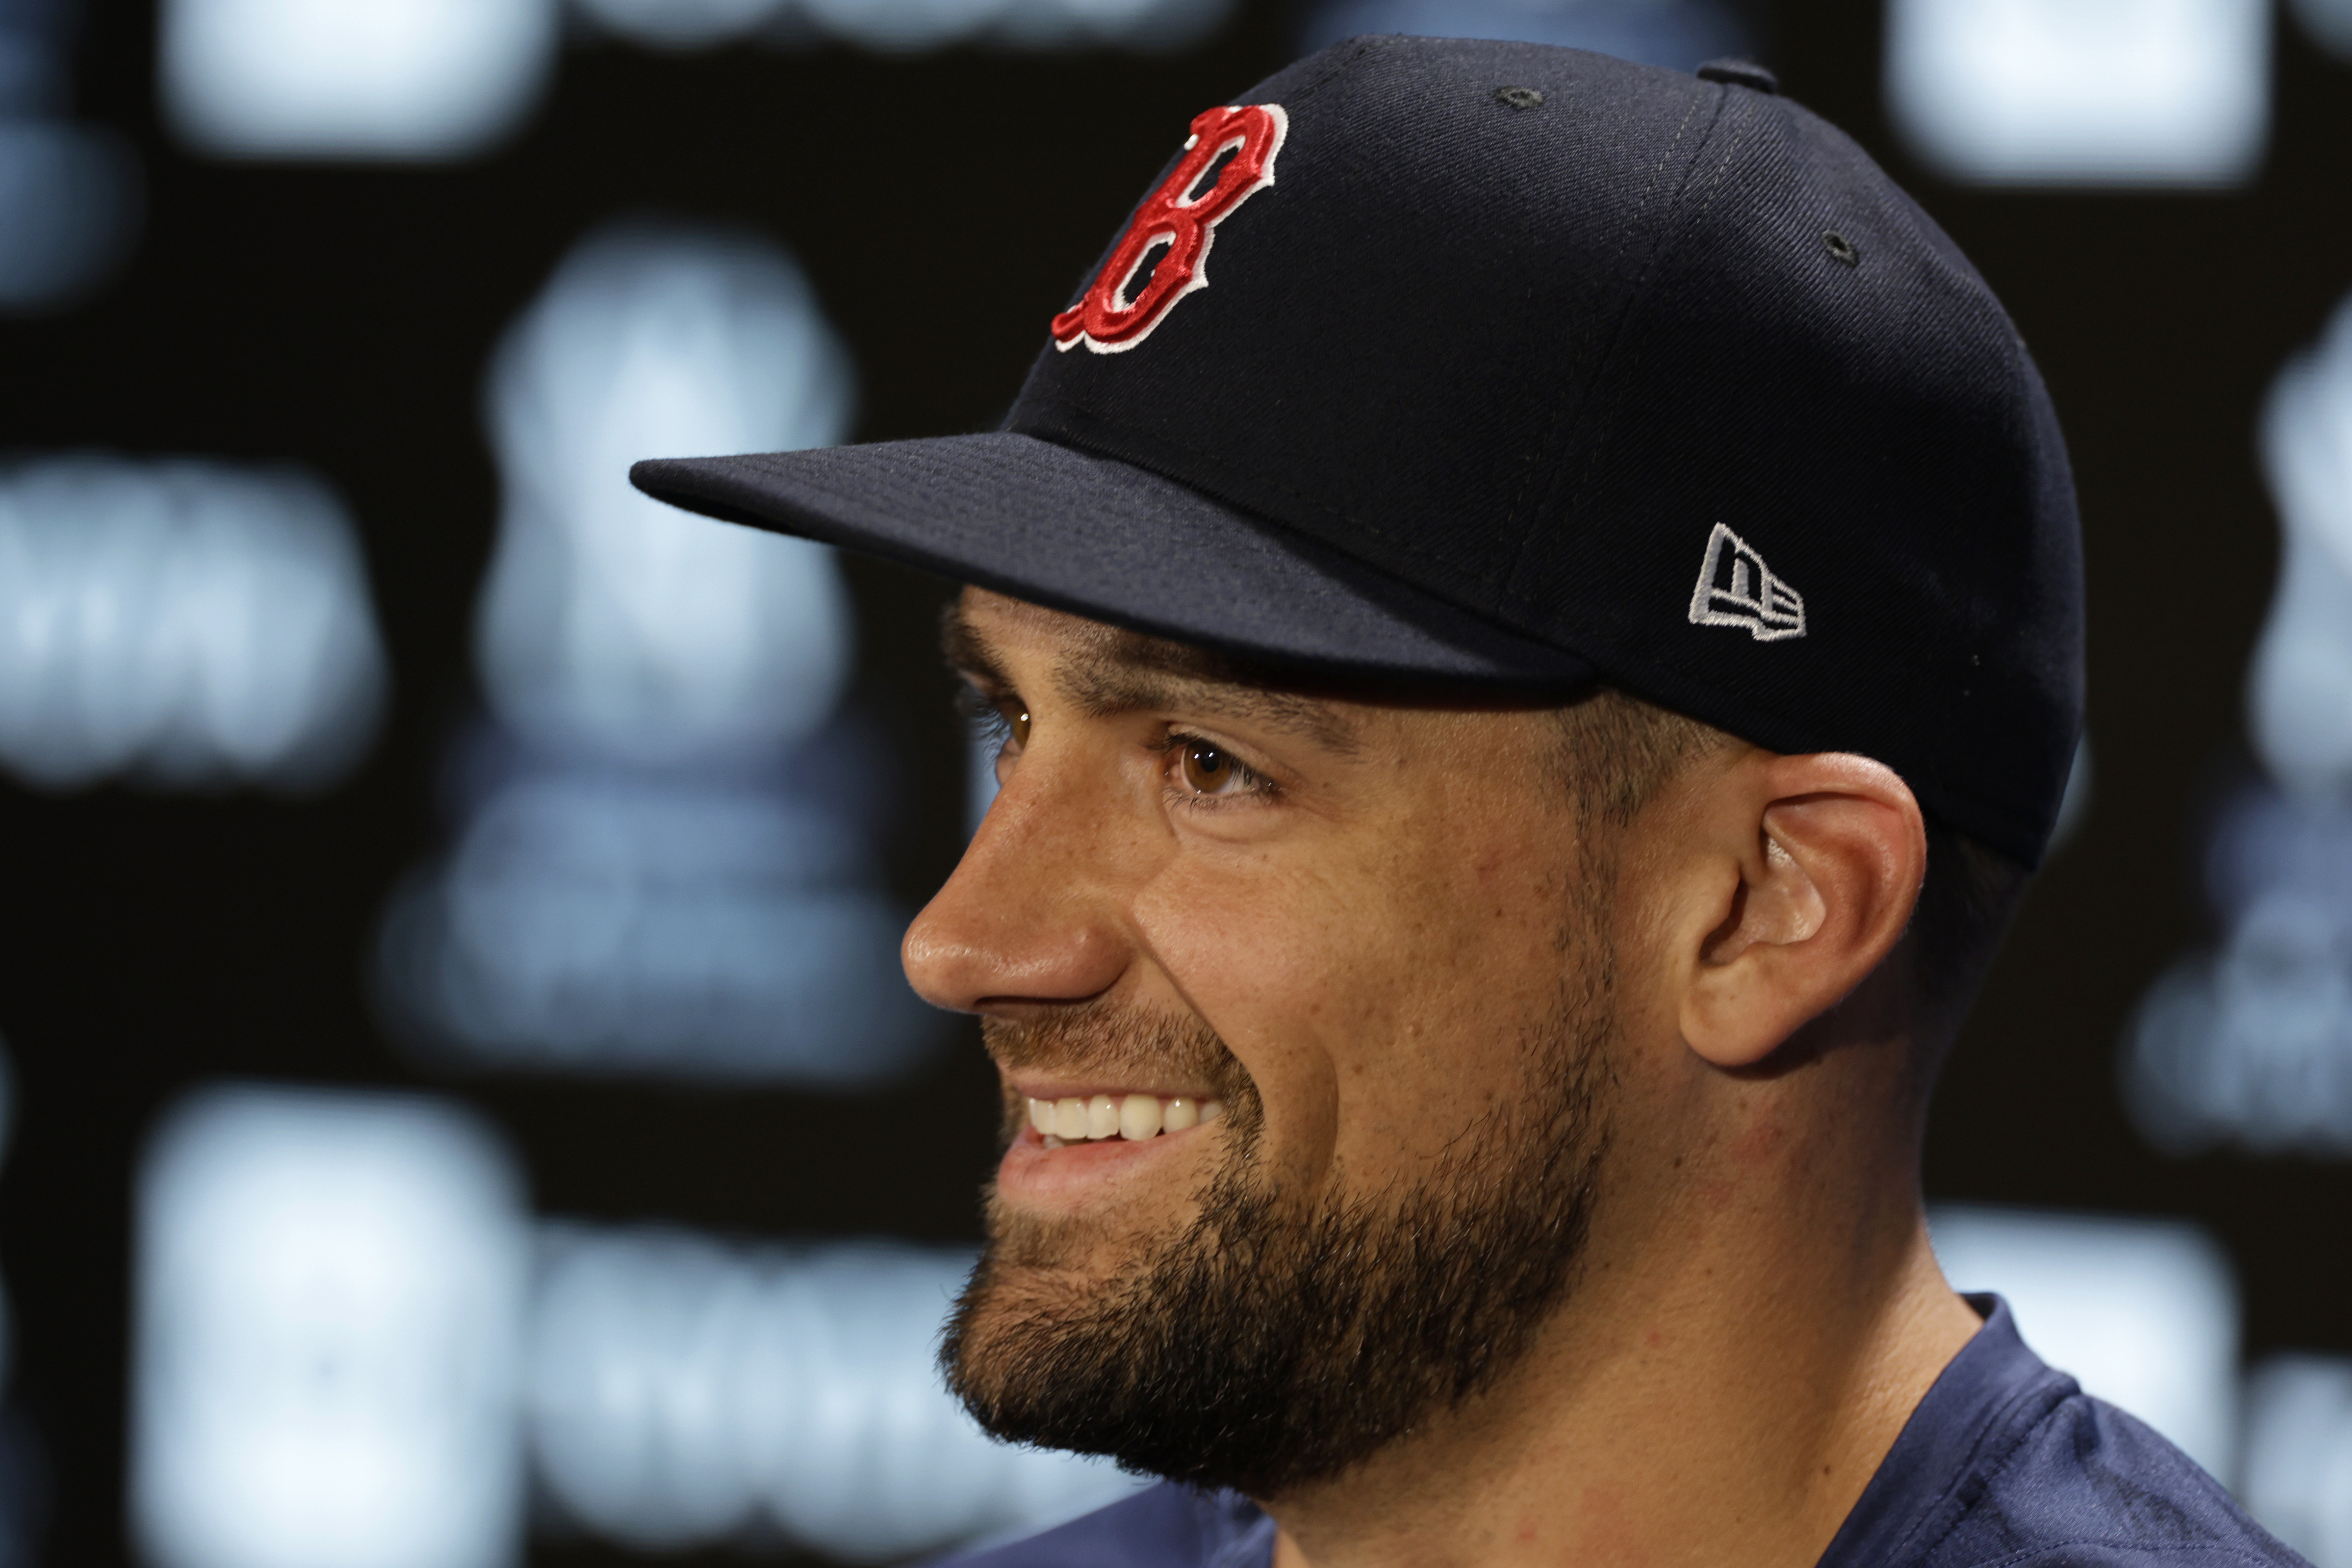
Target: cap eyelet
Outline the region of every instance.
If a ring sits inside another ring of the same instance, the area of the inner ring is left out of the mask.
[[[1821,235],[1824,247],[1832,259],[1848,267],[1858,267],[1860,257],[1858,248],[1843,235],[1833,230],[1824,230]]]
[[[1778,78],[1770,70],[1752,61],[1733,57],[1712,59],[1697,67],[1696,74],[1700,79],[1721,84],[1741,86],[1767,95],[1777,95],[1779,91]]]
[[[1545,101],[1545,94],[1538,89],[1529,87],[1514,86],[1498,89],[1494,95],[1497,101],[1516,110],[1527,110],[1539,108]]]

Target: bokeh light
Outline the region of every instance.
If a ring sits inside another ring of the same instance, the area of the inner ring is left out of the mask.
[[[748,236],[626,226],[591,237],[575,250],[501,346],[488,393],[488,416],[507,492],[499,543],[478,616],[479,659],[495,711],[518,734],[551,751],[654,764],[736,759],[804,737],[831,715],[851,669],[849,605],[831,551],[814,544],[746,528],[718,527],[648,498],[627,484],[629,464],[649,452],[722,454],[829,445],[845,437],[856,402],[851,365],[799,270],[782,252]]]
[[[2232,184],[2251,177],[2266,147],[2270,113],[2270,6],[2267,0],[1887,0],[1885,89],[1894,121],[1920,158],[1948,178],[1989,183],[2209,186]]]
[[[205,152],[229,157],[440,160],[478,152],[513,131],[535,104],[554,63],[560,14],[556,0],[163,0],[159,18],[160,77],[167,116],[183,140]]]
[[[2264,1361],[2249,1379],[2243,1481],[2238,1490],[2249,1508],[2278,1536],[2321,1568],[2346,1568],[2352,1563],[2352,1359],[2285,1353]]]
[[[406,1032],[443,1056],[546,1071],[869,1089],[898,1078],[937,1042],[939,1030],[900,976],[896,949],[906,918],[884,891],[867,816],[885,782],[840,707],[854,664],[852,609],[833,552],[814,543],[688,517],[629,487],[628,464],[646,454],[769,451],[827,444],[845,435],[856,396],[850,362],[796,265],[778,248],[743,235],[625,225],[583,241],[504,340],[488,382],[488,419],[506,486],[499,541],[478,613],[478,655],[498,729],[479,738],[456,853],[397,898],[380,949],[384,994]]]
[[[881,1561],[1050,1524],[1130,1493],[1140,1483],[1097,1461],[993,1443],[947,1394],[933,1359],[940,1328],[973,1255],[882,1240],[747,1248],[674,1228],[528,1224],[507,1150],[481,1123],[443,1103],[398,1095],[240,1085],[201,1091],[163,1123],[140,1180],[132,1513],[137,1536],[158,1568],[497,1568],[520,1553],[527,1465],[572,1526],[638,1548],[671,1550],[774,1533],[846,1561]]]
[[[2352,307],[2342,308],[2316,349],[2296,357],[2280,375],[2263,414],[2263,453],[2284,536],[2277,584],[2246,680],[2248,731],[2265,777],[2233,790],[2214,817],[2203,855],[2206,902],[2223,935],[2218,950],[2178,961],[2149,989],[2127,1033],[2123,1067],[2126,1099],[2142,1133],[2159,1147],[2182,1155],[2228,1142],[2263,1152],[2352,1155]]]
[[[530,1255],[514,1179],[500,1147],[473,1121],[438,1103],[384,1096],[239,1086],[215,1090],[184,1105],[159,1133],[140,1180],[131,1509],[135,1534],[157,1568],[497,1568],[514,1560],[522,1530],[522,1464],[511,1415]]]
[[[119,775],[181,787],[254,783],[299,791],[341,778],[373,737],[387,678],[363,565],[348,515],[322,482],[294,469],[245,469],[199,461],[140,462],[90,455],[41,460],[0,473],[0,766],[45,789],[72,789]]]
[[[553,1497],[576,1521],[639,1547],[670,1550],[731,1538],[759,1519],[793,1540],[848,1561],[889,1561],[986,1535],[1037,1529],[1116,1500],[1142,1484],[1097,1461],[992,1442],[945,1391],[933,1360],[939,1328],[972,1261],[971,1254],[875,1241],[799,1249],[735,1248],[677,1230],[551,1228],[533,1324],[529,1419],[537,1462]]]

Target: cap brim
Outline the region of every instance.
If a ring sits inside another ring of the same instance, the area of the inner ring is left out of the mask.
[[[652,497],[716,518],[822,540],[1129,629],[1318,672],[1505,688],[1566,689],[1591,684],[1595,671],[1578,655],[1494,625],[1362,564],[1152,472],[1034,437],[1003,433],[770,454],[643,461],[632,466],[631,481]]]

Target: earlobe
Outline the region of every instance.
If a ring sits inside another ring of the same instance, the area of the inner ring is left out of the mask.
[[[1925,824],[1908,787],[1884,764],[1843,753],[1786,758],[1758,754],[1749,764],[1726,774],[1708,806],[1722,828],[1717,842],[1738,866],[1734,891],[1689,956],[1680,1010],[1683,1038],[1694,1053],[1720,1069],[1749,1068],[1762,1061],[1800,1029],[1844,998],[1877,967],[1900,940],[1925,874]]]

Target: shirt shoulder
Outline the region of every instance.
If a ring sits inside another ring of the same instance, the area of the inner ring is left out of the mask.
[[[2310,1568],[2305,1560],[2258,1525],[2210,1476],[2165,1438],[2131,1416],[2083,1392],[2072,1378],[2049,1367],[2024,1344],[2004,1302],[1972,1297],[1986,1322],[1923,1399],[1826,1553],[1819,1568]]]
[[[2081,1392],[2072,1380],[2053,1373],[2044,1408],[2017,1429],[2005,1451],[1986,1454],[1983,1469],[1964,1477],[1940,1517],[1927,1521],[1915,1559],[1925,1568],[2310,1568],[2304,1559],[2256,1523],[2216,1480],[2165,1438],[2124,1411]]]
[[[1069,1522],[1022,1539],[970,1551],[936,1562],[929,1568],[1266,1568],[1272,1553],[1273,1522],[1244,1500],[1227,1494],[1205,1494],[1190,1488],[1164,1482]]]

